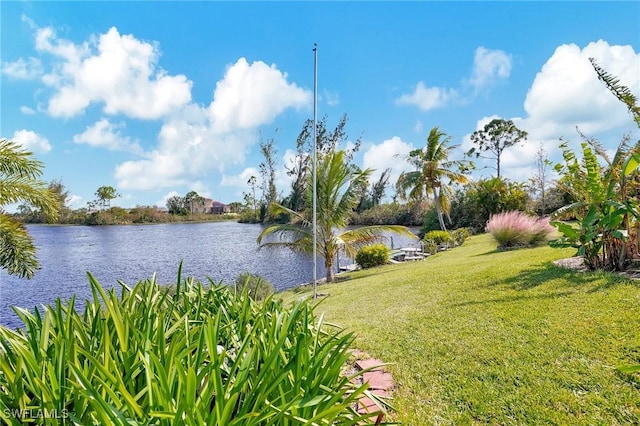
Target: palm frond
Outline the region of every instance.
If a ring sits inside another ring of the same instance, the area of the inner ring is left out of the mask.
[[[367,226],[345,231],[337,236],[344,244],[344,250],[349,257],[355,257],[357,250],[364,245],[382,241],[385,239],[385,234],[393,233],[404,236],[418,239],[407,227],[396,225],[375,225],[371,226]]]
[[[5,269],[11,275],[15,275],[22,278],[32,278],[39,266],[36,256],[36,249],[31,238],[23,224],[19,223],[4,213],[0,213],[0,268]]]
[[[265,244],[265,238],[271,238],[280,241],[288,242],[313,236],[311,227],[303,226],[296,224],[273,224],[263,230],[257,238],[257,243],[261,246]],[[276,242],[272,241],[268,242],[272,244]]]
[[[4,138],[0,140],[0,173],[8,177],[10,176],[25,177],[34,179],[39,177],[42,173],[43,163],[32,158],[32,153],[23,149],[19,144]]]
[[[298,223],[304,226],[311,226],[311,222],[304,214],[297,212],[282,205],[278,203],[273,202],[269,204],[269,211],[272,216],[275,217],[281,214],[288,214],[292,219],[292,223]]]
[[[50,191],[46,183],[23,176],[18,177],[14,176],[0,180],[0,203],[4,205],[22,202],[41,210],[46,217],[55,220],[58,211],[59,201],[53,192]]]

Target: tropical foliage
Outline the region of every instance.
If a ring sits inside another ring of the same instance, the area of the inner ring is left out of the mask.
[[[301,301],[290,307],[270,298],[259,304],[246,295],[236,296],[230,288],[212,283],[206,286],[192,279],[182,280],[179,272],[176,289],[160,288],[153,278],[130,287],[121,282],[121,296],[113,289],[107,291],[89,274],[94,299],[85,302],[83,314],[78,313],[73,298],[67,303],[57,300],[54,305],[32,312],[16,309],[25,326],[17,331],[0,327],[0,417],[5,425],[18,425],[31,420],[22,417],[34,412],[50,413],[51,418],[41,420],[48,424],[58,424],[66,419],[73,424],[246,425],[360,424],[365,417],[354,412],[353,404],[366,392],[367,385],[352,384],[350,377],[341,373],[348,358],[353,336],[322,323],[307,302]]]
[[[491,215],[503,212],[516,210],[525,211],[529,202],[529,197],[524,184],[510,181],[504,178],[495,178],[483,179],[470,183],[459,189],[453,194],[449,215],[452,228],[459,228],[465,227],[472,229],[476,232],[482,232]],[[439,228],[435,208],[425,216],[421,234]]]
[[[434,126],[427,139],[426,146],[422,149],[417,149],[410,152],[407,161],[417,169],[399,176],[396,187],[404,199],[408,190],[410,199],[419,200],[425,196],[432,197],[441,230],[446,230],[443,214],[448,214],[450,206],[449,200],[452,194],[451,183],[458,183],[463,184],[467,182],[466,172],[471,166],[470,162],[449,160],[449,153],[456,147],[447,145],[451,138]]]
[[[577,254],[583,256],[588,267],[592,269],[625,270],[633,258],[640,257],[639,223],[640,211],[638,196],[640,189],[640,177],[637,170],[640,165],[640,141],[632,143],[629,136],[624,136],[612,159],[596,139],[588,138],[581,134],[582,140],[582,158],[578,159],[566,142],[561,144],[564,163],[556,165],[556,170],[564,176],[560,181],[564,189],[577,201],[561,209],[556,213],[560,216],[568,211],[573,213],[578,222],[578,227],[558,221],[553,223],[563,235],[554,242],[554,246],[578,248]],[[626,104],[635,121],[640,128],[640,111],[635,98],[628,88],[619,84],[618,80],[605,72],[591,59],[592,64],[598,76],[617,98]]]
[[[578,255],[583,256],[588,267],[592,269],[625,270],[632,258],[638,256],[638,224],[637,220],[640,215],[637,196],[638,187],[637,176],[637,169],[640,164],[640,143],[630,147],[626,137],[619,146],[612,160],[596,140],[590,139],[582,143],[582,159],[578,159],[566,143],[562,144],[564,164],[558,165],[557,170],[564,175],[563,186],[577,201],[558,210],[557,215],[562,215],[569,211],[577,218],[578,227],[558,221],[553,223],[563,235],[553,245],[560,247],[576,247]],[[604,160],[606,167],[601,166],[599,160]]]
[[[55,221],[59,206],[59,200],[54,193],[49,190],[46,183],[39,179],[42,174],[43,164],[32,158],[32,153],[22,149],[18,144],[3,138],[0,142],[0,268],[5,270],[10,274],[26,278],[31,278],[39,266],[36,255],[36,249],[30,236],[24,226],[2,210],[3,206],[16,203],[24,203],[41,211],[45,218]]]
[[[346,227],[348,218],[358,202],[361,188],[366,184],[371,169],[363,170],[348,162],[348,154],[344,151],[331,151],[319,156],[317,168],[317,229],[317,252],[324,260],[327,282],[335,282],[335,273],[334,262],[340,250],[344,250],[347,256],[354,258],[359,247],[382,240],[384,233],[393,232],[410,236],[414,236],[406,227],[395,225],[373,225],[342,231]],[[278,204],[271,205],[273,215],[287,213],[292,219],[292,223],[276,224],[266,227],[256,241],[263,247],[283,247],[311,254],[313,250],[313,213],[310,207],[313,203],[312,183],[307,186],[307,209],[300,213]]]

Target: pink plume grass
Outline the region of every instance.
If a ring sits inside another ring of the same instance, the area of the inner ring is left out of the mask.
[[[492,215],[486,225],[486,231],[492,235],[502,249],[537,246],[546,243],[555,229],[549,223],[549,218],[536,218],[519,211],[511,211]]]

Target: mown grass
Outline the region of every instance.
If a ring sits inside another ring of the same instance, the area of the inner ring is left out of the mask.
[[[640,420],[640,376],[619,372],[616,366],[640,362],[640,285],[636,282],[607,273],[579,273],[552,266],[552,260],[571,256],[573,251],[546,247],[498,252],[489,234],[471,237],[463,246],[420,262],[386,266],[352,273],[347,281],[320,287],[320,292],[327,294],[317,309],[326,319],[357,333],[356,346],[387,362],[397,384],[393,405],[397,410],[393,419],[407,425],[443,424],[638,424]],[[300,293],[286,293],[284,297],[299,298]]]

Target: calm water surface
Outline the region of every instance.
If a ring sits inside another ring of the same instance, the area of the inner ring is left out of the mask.
[[[258,249],[256,239],[262,229],[262,225],[241,224],[234,222],[217,222],[213,223],[112,226],[27,226],[38,249],[37,255],[42,267],[31,281],[8,276],[5,271],[0,271],[0,324],[15,328],[22,324],[10,307],[17,306],[31,309],[35,306],[51,304],[59,297],[65,300],[76,294],[77,306],[91,295],[86,273],[90,272],[105,287],[115,286],[119,280],[132,285],[155,274],[159,283],[174,283],[179,264],[183,260],[183,277],[192,276],[202,280],[210,277],[217,282],[231,283],[241,271],[259,274],[271,281],[276,289],[281,290],[312,281],[312,257],[281,249]],[[325,276],[323,262],[318,260],[318,279]],[[410,242],[394,236],[396,246]]]

